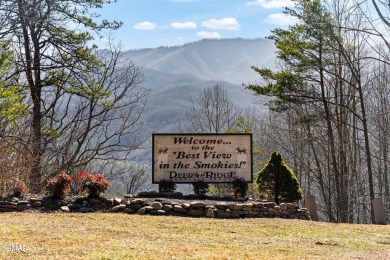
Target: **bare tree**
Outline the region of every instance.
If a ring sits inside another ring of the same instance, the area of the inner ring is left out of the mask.
[[[192,102],[191,110],[186,113],[187,120],[189,121],[194,131],[200,133],[221,133],[225,132],[227,128],[233,126],[235,122],[235,119],[238,113],[228,95],[226,91],[221,85],[217,84],[212,87],[204,89],[198,99],[197,103]]]
[[[128,151],[139,146],[139,141],[132,141],[132,134],[136,130],[135,125],[139,118],[148,92],[137,87],[142,78],[139,69],[131,63],[126,64],[120,60],[120,53],[115,47],[105,52],[99,52],[96,47],[87,43],[93,39],[93,34],[101,35],[102,30],[120,28],[121,22],[102,20],[100,24],[93,21],[98,16],[93,10],[113,2],[109,0],[69,0],[63,1],[41,0],[0,1],[0,37],[11,37],[11,43],[14,54],[12,74],[17,75],[27,97],[30,122],[27,130],[29,134],[25,141],[29,144],[28,153],[31,161],[30,174],[30,186],[35,192],[39,192],[47,175],[54,174],[60,170],[69,170],[75,167],[87,165],[92,159],[123,158],[123,154],[117,155],[117,151]]]
[[[375,1],[377,0],[372,0],[374,7],[378,14],[380,18],[386,25],[390,27],[390,17],[387,16],[390,10],[390,1],[385,1],[381,0]],[[380,7],[378,6],[382,6],[382,8],[378,8]],[[379,5],[378,4],[379,2]]]

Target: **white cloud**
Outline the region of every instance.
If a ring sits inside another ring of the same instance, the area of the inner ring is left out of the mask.
[[[255,0],[257,1],[253,1],[247,2],[247,6],[260,6],[267,9],[276,8],[289,7],[293,7],[294,5],[294,3],[290,0]]]
[[[295,17],[281,13],[276,13],[274,14],[270,14],[265,20],[264,18],[264,22],[271,24],[282,26],[294,25],[295,24],[299,22],[299,20]]]
[[[134,25],[134,29],[139,30],[155,30],[157,28],[157,24],[147,21],[143,21],[145,22],[141,22]]]
[[[203,31],[201,31],[196,34],[196,35],[202,38],[210,38],[217,39],[221,38],[221,35],[219,33],[215,32]]]
[[[177,22],[173,22],[172,24],[171,22],[171,27],[177,29],[195,29],[197,28],[197,24],[193,22],[185,22],[181,23]]]
[[[213,30],[225,30],[236,31],[240,30],[240,26],[239,23],[236,18],[224,18],[222,19],[212,19],[205,21],[202,22],[201,25],[206,28]]]

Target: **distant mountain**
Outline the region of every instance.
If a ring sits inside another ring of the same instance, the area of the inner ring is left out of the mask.
[[[125,56],[130,59],[139,66],[158,71],[173,74],[189,74],[204,80],[208,80],[223,81],[235,84],[239,84],[257,81],[259,76],[251,69],[251,65],[260,67],[265,66],[274,66],[276,48],[272,40],[264,39],[226,39],[212,40],[208,39],[186,44],[181,46],[167,47],[160,47],[151,49],[131,50],[126,52]]]
[[[241,83],[254,83],[260,80],[259,75],[252,70],[250,66],[265,67],[273,67],[276,57],[274,44],[271,40],[263,39],[223,39],[219,40],[203,40],[180,46],[168,47],[161,47],[152,49],[130,50],[124,53],[125,57],[131,59],[137,66],[141,67],[144,76],[143,87],[151,90],[143,117],[146,127],[144,133],[150,136],[152,132],[167,133],[184,131],[191,132],[185,114],[192,108],[192,102],[197,100],[203,89],[219,84],[226,89],[230,98],[237,108],[244,109],[252,107],[256,98],[256,107],[261,107],[267,100],[263,97],[254,97],[253,93],[243,87]],[[145,150],[139,153],[139,161],[150,162],[151,151]]]

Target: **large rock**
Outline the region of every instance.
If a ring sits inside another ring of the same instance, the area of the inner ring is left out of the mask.
[[[115,206],[109,210],[111,211],[109,212],[114,212],[112,213],[123,211],[126,207],[126,205],[125,204],[121,204],[116,206]]]
[[[100,210],[104,209],[108,209],[108,206],[105,204],[94,204],[96,205],[92,205],[89,207],[97,211]]]
[[[163,207],[162,203],[158,202],[153,202],[152,205],[153,209],[156,210],[162,210],[163,208]]]
[[[101,200],[96,198],[91,198],[87,200],[89,201],[87,202],[91,203],[95,203],[100,204],[101,202]]]
[[[113,204],[115,205],[119,205],[122,204],[122,199],[120,198],[116,198],[113,200]]]
[[[191,207],[191,204],[189,203],[183,203],[182,205],[182,209],[183,208],[187,209]]]
[[[94,212],[96,210],[91,209],[93,208],[86,207],[82,207],[78,210],[82,213]]]
[[[298,209],[298,206],[292,203],[287,203],[287,208],[290,209]]]
[[[137,210],[143,207],[143,205],[141,204],[129,204],[131,205],[127,205],[127,207],[133,209],[133,210]]]
[[[242,209],[240,209],[244,211],[248,211],[252,210],[253,206],[253,204],[251,203],[244,203],[246,204],[242,204]]]
[[[145,208],[140,208],[137,212],[137,214],[142,215],[146,214],[146,212]]]
[[[202,202],[192,202],[191,201],[190,206],[195,209],[204,208],[205,206],[206,205]]]
[[[275,208],[273,207],[277,206],[277,204],[273,202],[267,202],[263,204],[265,205],[264,206],[268,208]]]
[[[264,203],[262,202],[254,202],[253,205],[253,207],[258,208],[263,208],[264,207]]]
[[[163,205],[163,210],[167,212],[169,212],[173,210],[173,206],[171,205],[165,204],[167,205]]]
[[[152,211],[153,210],[155,209],[153,207],[148,205],[149,206],[144,206],[143,208],[145,209],[146,213],[148,213]]]
[[[32,207],[41,207],[42,206],[42,202],[40,201],[35,201],[32,203]]]
[[[135,200],[131,200],[130,203],[130,204],[134,205],[135,204],[143,204],[144,202],[144,200],[142,199],[133,199]]]
[[[231,210],[236,211],[240,211],[242,208],[242,204],[232,204],[227,207]]]
[[[257,212],[251,211],[246,211],[242,213],[244,214],[243,215],[246,217],[253,217],[257,215]]]
[[[210,209],[207,209],[207,214],[205,215],[209,218],[214,218],[214,212],[212,208],[208,208]]]
[[[188,210],[178,205],[175,205],[173,209],[175,213],[176,212],[181,213],[186,213],[187,211]]]
[[[81,207],[81,205],[77,203],[73,203],[75,204],[70,204],[68,205],[69,209],[80,209]]]
[[[60,208],[62,212],[70,212],[70,208],[67,206],[61,206],[61,208]]]
[[[136,211],[130,208],[125,208],[124,207],[123,212],[129,214],[134,214],[135,212]]]
[[[19,199],[15,197],[11,197],[5,200],[8,202],[18,203],[19,201]]]
[[[152,210],[151,213],[153,215],[164,215],[167,213],[163,210]]]
[[[201,216],[205,213],[201,210],[195,209],[190,209],[189,211],[188,209],[187,215],[192,216]]]
[[[26,210],[26,209],[30,209],[30,207],[31,209],[30,204],[19,204],[19,202],[16,210],[20,212]]]
[[[281,203],[280,206],[279,204],[280,210],[285,211],[287,211],[288,207],[289,206],[285,203]]]
[[[222,213],[217,213],[217,217],[220,218],[230,218],[231,214],[228,212],[224,212]]]
[[[12,209],[16,209],[17,208],[17,204],[15,203],[9,202],[9,203],[1,205],[0,206],[2,208]]]
[[[30,198],[30,202],[33,203],[38,201],[41,202],[44,200],[40,198],[32,197],[34,198]]]
[[[232,218],[239,218],[242,216],[240,214],[236,212],[232,212],[230,216]]]

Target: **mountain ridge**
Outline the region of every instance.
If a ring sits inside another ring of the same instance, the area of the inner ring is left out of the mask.
[[[172,74],[188,73],[197,77],[203,80],[219,80],[235,84],[239,84],[252,82],[257,79],[258,75],[250,68],[253,66],[261,66],[274,67],[274,63],[276,56],[275,52],[276,50],[273,40],[259,38],[251,39],[233,38],[235,39],[206,39],[178,46],[162,47],[133,50],[129,50],[124,52],[125,57],[130,59],[138,66]]]
[[[186,44],[182,46],[163,47],[135,50],[124,52],[124,58],[132,60],[135,65],[141,68],[144,78],[140,86],[151,91],[146,104],[142,119],[145,126],[142,133],[147,139],[153,133],[174,133],[193,132],[186,115],[197,101],[203,90],[218,84],[225,89],[231,101],[238,111],[243,111],[255,107],[259,109],[260,113],[266,109],[267,98],[253,95],[251,91],[242,86],[243,83],[253,83],[261,81],[259,75],[251,68],[252,66],[273,68],[276,57],[274,44],[271,40],[263,39],[220,39],[218,40],[204,40]],[[147,149],[137,152],[137,160],[150,163],[151,159],[151,151]],[[151,145],[150,137],[146,145]]]

